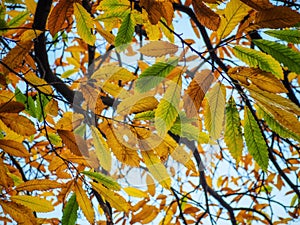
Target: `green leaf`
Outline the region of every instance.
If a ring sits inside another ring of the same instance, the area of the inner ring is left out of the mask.
[[[300,30],[268,30],[263,33],[269,34],[268,35],[285,41],[296,44],[300,44]]]
[[[200,131],[200,128],[188,123],[180,122],[178,122],[176,121],[170,130],[173,134],[178,135],[181,137],[184,137],[192,141],[197,141],[200,143],[207,143],[209,142],[209,138],[207,134],[203,132]]]
[[[243,61],[252,67],[256,68],[258,67],[263,70],[269,72],[270,72],[280,79],[283,79],[283,72],[279,62],[277,61],[271,56],[259,51],[252,49],[247,48],[240,46],[235,46],[233,49],[233,53],[234,53],[236,57]]]
[[[265,40],[253,40],[253,43],[263,50],[265,52],[269,54],[278,61],[282,63],[283,63],[283,65],[287,67],[292,71],[297,73],[300,74],[300,53],[297,52],[286,46],[282,44],[271,41]]]
[[[150,110],[152,111],[147,111],[139,113],[136,114],[134,118],[136,120],[151,120],[155,118],[155,111],[154,111]]]
[[[63,211],[62,221],[62,225],[75,225],[77,219],[78,213],[77,215],[78,207],[79,207],[77,201],[76,202],[76,197],[75,192],[68,201]]]
[[[158,62],[144,70],[143,72],[138,78],[136,82],[136,90],[139,92],[146,92],[155,87],[162,82],[165,78],[175,67],[178,63],[178,59],[171,58],[166,62]]]
[[[25,11],[18,13],[16,16],[7,23],[7,26],[11,28],[19,27],[21,25],[26,21],[29,16],[29,12],[28,11]]]
[[[269,157],[268,156],[268,148],[263,137],[260,129],[255,119],[248,108],[249,107],[245,107],[244,110],[244,136],[245,138],[248,151],[261,168],[265,171],[267,170],[268,166]]]
[[[224,138],[226,145],[227,145],[232,156],[236,161],[237,164],[240,160],[242,155],[243,145],[243,140],[241,126],[241,122],[238,110],[237,110],[235,102],[233,98],[234,97],[231,97],[228,102],[226,106],[226,110],[225,113],[226,117],[225,124],[225,134]]]
[[[76,20],[76,25],[79,36],[88,44],[90,45],[94,45],[96,39],[95,35],[92,34],[92,30],[94,26],[92,17],[91,16],[80,3],[74,3],[74,13]]]
[[[118,51],[122,51],[126,49],[128,45],[129,44],[131,43],[135,28],[135,23],[134,21],[131,13],[128,13],[123,20],[116,37],[115,40],[115,44],[116,48]]]
[[[103,0],[97,8],[97,9],[105,11],[116,12],[123,12],[129,9],[130,9],[130,2],[127,0]]]
[[[280,122],[276,120],[273,115],[266,110],[259,106],[257,106],[257,114],[260,119],[264,119],[271,130],[275,132],[279,135],[284,138],[292,138],[300,142],[300,136],[296,134],[292,131],[290,130],[282,124],[278,123]],[[289,119],[287,118],[282,118],[282,120],[285,119]]]
[[[169,85],[163,98],[158,105],[156,110],[155,113],[155,126],[160,136],[164,136],[170,129],[173,125],[178,115],[179,109],[180,96],[181,86],[181,78],[178,79],[180,79],[179,84],[176,83],[172,81],[170,81]]]
[[[226,91],[225,86],[219,83],[216,83],[208,92],[206,95],[206,103],[204,109],[204,121],[206,129],[208,130],[211,137],[211,138],[215,140],[219,138],[221,134],[223,127],[223,123],[224,119],[225,109]]]
[[[117,191],[121,190],[121,186],[114,180],[110,177],[103,174],[99,172],[83,171],[81,173],[89,177],[90,178],[99,182],[109,189],[111,190],[115,190]]]

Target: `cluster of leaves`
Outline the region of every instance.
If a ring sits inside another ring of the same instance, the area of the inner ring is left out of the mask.
[[[298,26],[300,22],[299,5],[292,1],[246,0],[187,0],[183,2],[178,0],[97,0],[93,1],[79,0],[6,0],[0,4],[0,42],[1,46],[0,89],[0,191],[0,220],[6,223],[14,221],[21,224],[75,224],[80,214],[91,224],[149,224],[184,224],[215,223],[229,221],[233,224],[251,224],[254,220],[264,224],[284,224],[296,219],[300,213],[299,167],[300,115],[299,91],[300,79],[300,33]],[[185,33],[189,38],[184,39],[173,23],[173,18],[188,16],[192,32]],[[139,188],[130,183],[130,172],[135,169],[139,171],[139,177],[145,185]],[[63,209],[58,218],[43,213],[59,210],[61,204]],[[286,196],[284,201],[276,197],[282,191]],[[212,147],[218,150],[208,152],[204,150]],[[204,162],[210,153],[211,159]]]

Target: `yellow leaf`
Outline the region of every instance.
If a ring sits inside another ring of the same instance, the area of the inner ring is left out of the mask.
[[[83,121],[83,116],[84,115],[70,112],[66,112],[62,115],[64,116],[55,124],[55,129],[67,130],[71,131],[77,127],[77,126],[81,124],[82,119]]]
[[[196,167],[192,159],[192,156],[187,153],[185,149],[181,146],[178,146],[170,153],[173,159],[182,164],[188,169],[194,171],[192,172],[197,173]]]
[[[91,183],[94,189],[107,201],[111,204],[111,206],[121,212],[128,212],[130,208],[130,205],[123,197],[116,193],[106,188],[102,185],[98,183],[93,182]]]
[[[251,84],[248,81],[248,79],[254,84],[261,89],[272,93],[286,93],[288,92],[280,80],[275,77],[272,73],[263,71],[261,69],[257,68],[253,68],[243,67],[239,66],[239,67],[230,68],[228,72],[229,76],[235,79],[240,81],[242,84],[247,86]]]
[[[21,143],[11,140],[0,140],[0,148],[4,150],[4,152],[5,152],[13,156],[22,157],[26,157],[30,156],[30,155],[26,148]]]
[[[91,201],[86,194],[86,192],[79,184],[75,182],[74,185],[76,197],[76,200],[83,213],[89,222],[90,224],[94,224],[95,217],[94,212],[93,205],[92,207]]]
[[[223,124],[225,113],[225,109],[226,91],[225,86],[219,83],[216,83],[209,91],[206,96],[206,103],[204,107],[204,121],[206,129],[209,131],[211,138],[215,140],[219,138],[221,134],[223,128]]]
[[[154,152],[153,150],[150,150],[149,146],[144,146],[147,144],[144,142],[142,143],[140,142],[141,153],[143,158],[144,162],[152,175],[164,188],[170,189],[171,185],[171,180],[170,176],[167,171],[164,165],[159,158]]]
[[[128,135],[129,132],[125,130],[124,132],[119,129],[114,129],[113,126],[107,123],[102,123],[100,126],[101,130],[105,133],[107,140],[107,142],[112,151],[118,160],[121,162],[131,166],[139,166],[140,159],[138,155],[137,150],[129,147],[124,144],[121,140],[122,137],[118,137],[117,134],[120,133],[123,135]]]
[[[33,44],[33,42],[32,41],[28,41],[26,42],[22,42],[18,44],[12,49],[9,52],[4,58],[2,61],[4,65],[8,66],[6,67],[1,64],[1,66],[3,69],[3,73],[6,75],[12,70],[16,69],[23,60],[28,53],[31,48]],[[9,67],[10,69],[6,68]]]
[[[28,72],[25,76],[25,78],[29,83],[30,84],[35,88],[45,94],[51,95],[53,92],[51,86],[44,80],[38,77],[32,72]]]
[[[51,99],[47,104],[45,107],[45,113],[48,114],[49,114],[55,117],[58,115],[58,103],[55,99]]]
[[[70,22],[74,10],[73,5],[73,1],[65,0],[60,0],[52,9],[49,16],[47,22],[49,23],[47,24],[51,35],[54,37],[56,33],[65,28],[66,26],[64,25],[66,20],[67,21]]]
[[[288,112],[294,113],[299,116],[300,116],[300,108],[295,104],[288,99],[278,95],[268,92],[261,90],[254,85],[253,84],[246,87],[249,89],[249,90],[252,97],[256,100],[271,107],[273,106],[283,110],[290,111]]]
[[[22,143],[22,142],[26,137],[23,136],[13,131],[5,125],[1,119],[0,120],[0,130],[4,131],[6,135],[5,138],[7,140],[12,140],[17,142]]]
[[[129,96],[129,95],[128,91],[116,84],[108,82],[105,82],[103,86],[102,87],[103,90],[109,94],[116,98],[128,98]]]
[[[52,189],[59,188],[63,187],[63,184],[58,183],[57,181],[45,179],[36,179],[34,180],[30,180],[22,183],[17,186],[16,189],[18,191],[28,191],[30,192],[35,190],[44,191]]]
[[[4,200],[0,200],[0,204],[4,212],[10,215],[12,219],[13,219],[19,224],[33,225],[37,225],[38,224],[35,217],[34,216],[32,211],[28,208],[27,207],[17,203],[13,202],[6,201]]]
[[[122,189],[129,195],[129,196],[141,198],[147,198],[148,196],[149,195],[145,192],[136,188],[132,187],[126,187]]]
[[[94,27],[94,25],[93,20],[91,16],[80,3],[76,3],[76,1],[73,6],[74,6],[74,13],[76,20],[76,25],[78,34],[86,43],[90,45],[94,45],[96,38],[92,31]]]
[[[37,4],[34,0],[25,0],[25,2],[26,6],[33,16],[35,13],[35,12]]]
[[[143,54],[147,56],[154,57],[158,57],[169,54],[175,54],[178,50],[178,46],[166,41],[153,41],[149,43],[140,48],[139,51]]]
[[[232,0],[226,4],[226,8],[222,11],[222,13],[220,25],[217,31],[218,39],[220,40],[228,36],[233,30],[244,18],[248,13],[248,12],[251,8],[239,0]]]
[[[22,43],[26,43],[27,42],[35,39],[39,37],[38,36],[42,33],[44,32],[40,30],[26,30],[20,37],[21,44]]]
[[[220,18],[218,14],[217,14],[213,11],[200,0],[193,0],[192,3],[197,19],[199,20],[201,24],[210,29],[214,31],[215,31],[218,29],[220,22]]]
[[[190,83],[185,93],[183,98],[184,104],[183,106],[186,112],[187,117],[192,117],[197,116],[199,110],[202,102],[206,93],[210,87],[214,79],[214,77],[211,72],[210,70],[204,70],[199,73],[196,73],[194,78],[193,79]]]
[[[149,190],[147,190],[150,195],[153,196],[155,195],[156,189],[155,183],[152,177],[148,174],[146,176],[146,181],[148,189]]]
[[[18,114],[16,113],[0,113],[0,118],[5,125],[12,130],[18,134],[25,136],[30,136],[36,133],[36,130],[34,125],[33,122],[26,117]]]
[[[155,97],[151,96],[148,95],[150,94],[145,93],[139,94],[141,93],[137,93],[130,97],[122,100],[122,102],[118,105],[117,110],[118,113],[122,114],[126,114],[137,113],[155,109],[157,107],[158,103],[157,99]]]
[[[25,206],[29,208],[34,211],[39,212],[50,212],[54,210],[54,207],[51,202],[45,199],[40,198],[35,196],[21,195],[17,195],[19,196],[11,196],[11,199],[12,201]]]
[[[100,163],[100,164],[105,170],[110,171],[111,167],[111,163],[112,159],[107,143],[102,136],[102,135],[98,129],[96,127],[92,126],[91,127],[95,152]]]
[[[115,40],[115,36],[110,32],[103,28],[99,21],[94,21],[96,26],[96,31],[100,33],[100,34],[108,43],[113,45]]]

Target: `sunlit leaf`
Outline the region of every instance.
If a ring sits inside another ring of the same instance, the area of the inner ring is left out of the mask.
[[[132,17],[132,13],[128,13],[124,18],[115,39],[115,45],[118,51],[122,51],[126,49],[129,43],[130,44],[131,42],[133,37],[134,31],[135,23]]]
[[[300,30],[268,30],[263,33],[265,33],[273,37],[289,42],[297,44],[300,44]]]
[[[75,225],[78,216],[77,212],[79,207],[77,202],[76,199],[76,194],[74,193],[68,201],[64,209],[63,208],[62,225]]]
[[[39,212],[50,212],[54,210],[54,207],[51,202],[45,199],[39,197],[33,196],[23,195],[20,195],[16,196],[11,196],[11,200],[16,203],[21,204],[29,208],[34,211]]]
[[[86,191],[79,185],[81,184],[76,183],[74,184],[75,190],[76,200],[83,213],[87,219],[91,224],[93,224],[95,219],[94,210],[91,201],[88,197]]]

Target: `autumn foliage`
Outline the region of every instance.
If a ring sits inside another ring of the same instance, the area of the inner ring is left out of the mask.
[[[300,212],[299,158],[300,150],[300,51],[300,4],[292,0],[112,0],[3,0],[0,6],[0,185],[0,224],[7,224],[125,224],[297,224]]]

